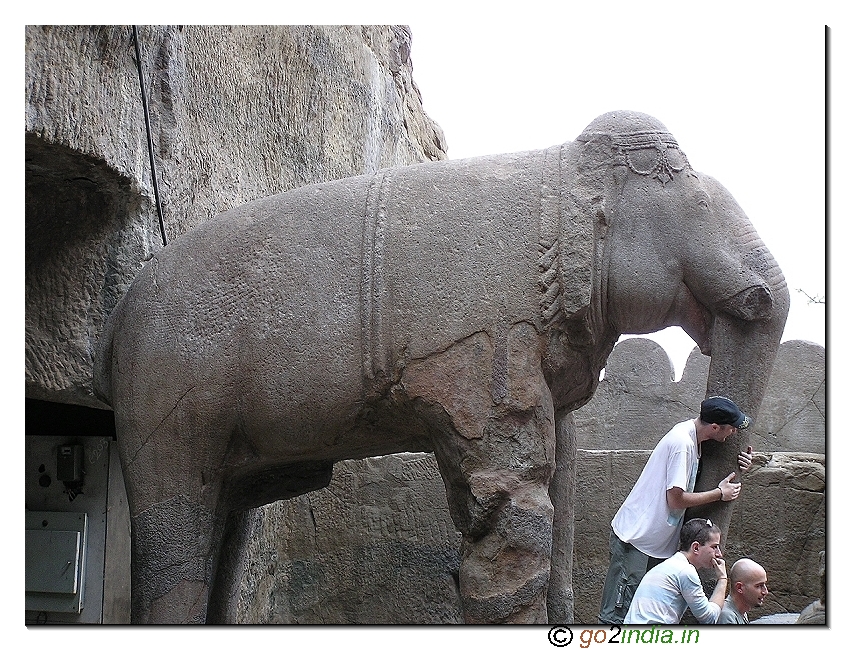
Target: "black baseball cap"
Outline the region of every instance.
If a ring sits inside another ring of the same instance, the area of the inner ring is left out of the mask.
[[[713,396],[703,401],[701,405],[700,414],[700,419],[706,423],[716,423],[720,425],[730,425],[739,429],[744,429],[748,427],[751,421],[749,417],[743,413],[733,401],[725,397],[719,396]]]

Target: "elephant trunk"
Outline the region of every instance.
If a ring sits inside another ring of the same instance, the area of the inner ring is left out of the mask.
[[[756,422],[782,336],[790,303],[789,293],[782,273],[759,239],[750,241],[755,253],[769,260],[768,266],[755,270],[765,283],[759,287],[746,290],[727,301],[715,315],[711,343],[711,361],[707,385],[706,396],[725,396],[733,400]],[[736,455],[750,444],[751,426],[738,432],[723,443],[707,441],[702,444],[701,471],[694,491],[706,491],[716,487],[719,482],[733,471],[741,478]],[[687,519],[697,516],[709,518],[721,527],[725,539],[732,513],[732,503],[715,502],[701,508],[693,508],[687,512]]]

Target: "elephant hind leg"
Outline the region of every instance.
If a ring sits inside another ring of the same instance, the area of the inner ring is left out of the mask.
[[[221,534],[222,526],[217,514],[183,496],[178,496],[151,506],[132,517],[132,576],[133,588],[132,623],[174,624],[205,623],[210,586]]]
[[[451,515],[463,538],[459,583],[464,616],[468,623],[500,622],[546,624],[546,596],[550,570],[553,510],[547,489],[554,469],[554,412],[550,394],[541,371],[536,332],[521,324],[510,331],[505,340],[492,346],[488,336],[472,337],[406,371],[404,382],[407,392],[429,408],[432,443],[446,487]]]

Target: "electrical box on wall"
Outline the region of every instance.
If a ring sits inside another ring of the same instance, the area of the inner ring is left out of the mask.
[[[71,613],[80,613],[84,606],[85,578],[85,565],[88,543],[87,533],[88,529],[86,513],[26,511],[25,561],[26,609],[31,610]]]
[[[27,624],[128,624],[130,617],[130,520],[119,460],[112,448],[112,438],[100,436],[79,436],[27,435],[25,446],[25,544],[25,619]]]
[[[84,447],[80,444],[65,444],[57,447],[57,479],[66,483],[78,483],[83,481],[83,462],[84,458],[83,453]]]

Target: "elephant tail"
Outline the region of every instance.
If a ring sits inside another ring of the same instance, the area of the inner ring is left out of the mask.
[[[95,396],[106,405],[112,406],[112,361],[114,334],[113,336],[115,315],[114,311],[107,319],[95,346],[93,362],[93,391]]]

